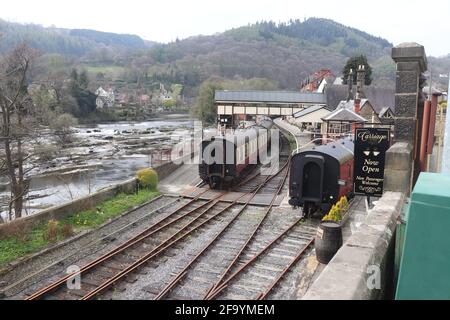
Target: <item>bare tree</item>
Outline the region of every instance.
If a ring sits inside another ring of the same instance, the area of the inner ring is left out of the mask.
[[[58,116],[53,121],[50,126],[54,131],[55,136],[59,138],[60,143],[64,145],[73,142],[72,127],[78,124],[77,119],[70,114],[66,113]]]
[[[9,216],[11,220],[13,217],[18,218],[22,216],[24,198],[28,190],[25,180],[26,171],[24,168],[24,162],[30,157],[24,145],[26,138],[32,135],[33,119],[32,115],[33,111],[33,105],[27,91],[27,76],[31,62],[36,55],[35,51],[29,48],[25,44],[21,44],[14,49],[9,53],[0,57],[0,140],[3,148],[4,158],[0,164],[8,177],[10,182],[11,198],[9,205]]]

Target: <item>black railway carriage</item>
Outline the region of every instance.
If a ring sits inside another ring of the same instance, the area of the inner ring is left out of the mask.
[[[270,142],[270,130],[273,125],[272,121],[262,121],[260,125],[255,125],[245,129],[237,129],[230,133],[216,136],[202,140],[199,170],[199,177],[213,189],[222,189],[228,187],[237,182],[242,175],[243,171],[250,166],[260,163],[259,154],[259,149],[267,149]]]
[[[318,211],[322,213],[327,213],[331,207],[343,196],[352,197],[353,185],[354,145],[353,140],[347,138],[319,146],[315,146],[302,150],[294,152],[291,163],[289,188],[290,204],[296,207],[298,206],[303,207],[305,214],[310,215],[314,212]]]

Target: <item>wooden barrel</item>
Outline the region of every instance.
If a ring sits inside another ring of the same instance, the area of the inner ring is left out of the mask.
[[[341,225],[335,222],[331,221],[325,221],[320,224],[317,232],[315,240],[315,248],[317,260],[321,263],[326,264],[331,260],[343,244],[342,229]]]

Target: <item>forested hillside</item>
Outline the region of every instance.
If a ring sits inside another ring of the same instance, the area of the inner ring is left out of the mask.
[[[138,36],[134,35],[122,34],[118,34],[106,32],[101,32],[93,30],[83,29],[72,29],[69,33],[70,36],[82,38],[93,41],[97,43],[106,45],[111,46],[121,46],[125,48],[132,49],[142,49],[147,47],[147,46],[143,39]]]
[[[69,30],[11,23],[0,20],[0,31],[3,35],[0,41],[0,51],[4,51],[21,41],[25,41],[42,52],[36,77],[58,73],[69,74],[72,68],[87,71],[93,88],[98,85],[113,86],[122,90],[138,90],[146,92],[159,88],[159,82],[169,86],[173,84],[180,84],[184,86],[183,95],[190,97],[195,97],[202,82],[211,77],[218,77],[226,79],[241,79],[264,78],[276,84],[281,89],[297,89],[300,82],[312,72],[325,68],[330,69],[339,77],[348,57],[365,53],[373,70],[373,86],[392,87],[395,83],[394,63],[390,57],[391,44],[386,40],[327,19],[311,18],[305,21],[293,20],[284,23],[262,22],[252,24],[210,36],[197,36],[167,44],[156,44],[132,35],[122,35],[81,29]],[[435,74],[448,72],[450,58],[435,58],[429,57],[430,67]]]
[[[339,75],[346,60],[350,56],[361,53],[366,54],[372,62],[376,61],[389,53],[391,44],[387,41],[325,19],[309,19],[304,22],[298,20],[280,24],[276,24],[272,22],[263,22],[231,30],[224,33],[212,36],[193,37],[185,40],[154,48],[150,52],[151,66],[148,70],[148,75],[157,79],[165,81],[186,82],[187,85],[195,85],[212,75],[228,78],[238,77],[249,78],[256,77],[267,78],[277,81],[282,89],[295,89],[303,78],[313,71],[323,68],[329,68]]]
[[[34,48],[44,53],[53,53],[76,56],[83,55],[91,51],[109,47],[111,48],[134,49],[141,49],[150,47],[141,38],[135,35],[118,34],[88,30],[77,29],[71,30],[55,28],[47,28],[37,25],[29,24],[25,25],[21,24],[7,22],[0,19],[0,53],[24,41]]]

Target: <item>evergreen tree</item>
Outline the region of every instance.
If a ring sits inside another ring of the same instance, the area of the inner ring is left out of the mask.
[[[365,85],[369,85],[371,84],[373,79],[372,76],[372,69],[367,60],[367,57],[364,55],[358,55],[360,56],[356,56],[349,58],[342,72],[343,74],[343,84],[347,84],[348,80],[348,78],[351,68],[353,71],[353,84],[356,84],[357,80],[357,72],[358,68],[361,64],[365,66]]]
[[[79,78],[79,84],[80,88],[84,90],[88,88],[89,81],[88,76],[86,70],[84,70],[80,73]]]
[[[70,79],[72,80],[74,84],[78,85],[78,73],[76,69],[74,68],[73,68],[70,75]]]

